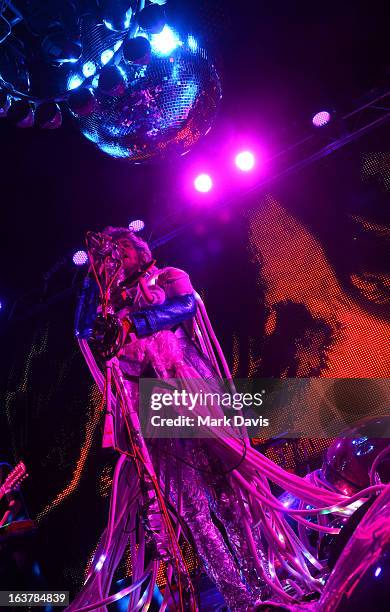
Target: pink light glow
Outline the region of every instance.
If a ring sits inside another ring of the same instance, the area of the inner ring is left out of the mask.
[[[236,167],[245,172],[252,170],[255,164],[255,157],[253,153],[249,151],[242,151],[236,155],[235,160]]]
[[[144,229],[145,225],[145,224],[143,220],[137,219],[138,220],[131,221],[129,224],[129,229],[134,231],[135,232],[141,231]]]
[[[213,183],[211,177],[207,174],[200,174],[195,178],[194,182],[194,186],[196,190],[200,192],[205,193],[210,191],[213,185]]]
[[[84,265],[86,264],[88,260],[88,256],[86,252],[82,250],[81,250],[74,252],[73,259],[73,263],[78,266]]]
[[[330,121],[331,117],[330,113],[327,111],[321,111],[314,115],[312,122],[315,127],[321,127],[325,125]]]

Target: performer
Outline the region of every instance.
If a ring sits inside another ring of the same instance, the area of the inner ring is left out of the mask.
[[[335,534],[340,530],[330,522],[332,514],[351,513],[348,507],[355,499],[329,491],[285,471],[252,448],[244,432],[231,429],[222,435],[216,431],[213,439],[144,440],[139,423],[139,378],[147,376],[163,379],[179,379],[186,389],[194,379],[201,379],[203,389],[218,392],[226,391],[220,377],[231,378],[227,364],[211,326],[203,304],[193,288],[188,273],[172,267],[158,269],[146,243],[128,229],[109,227],[101,234],[88,233],[87,242],[91,265],[77,311],[76,333],[81,349],[106,402],[103,447],[111,446],[120,454],[113,478],[109,519],[94,556],[85,585],[68,610],[95,609],[105,610],[108,603],[130,593],[129,610],[147,609],[152,599],[159,565],[163,560],[167,565],[167,584],[160,610],[175,604],[174,587],[177,591],[177,607],[183,610],[197,610],[197,598],[182,555],[182,546],[186,539],[194,546],[208,574],[222,594],[230,610],[250,610],[258,601],[271,600],[293,604],[306,595],[321,594],[326,569],[307,538],[299,538],[285,517],[289,513],[303,531]],[[128,543],[131,551],[132,585],[113,595],[109,595],[114,572]],[[302,500],[300,508],[288,509],[272,494],[270,481]],[[366,498],[381,491],[382,485],[376,485],[356,496]],[[326,512],[328,518],[316,522],[316,517]]]

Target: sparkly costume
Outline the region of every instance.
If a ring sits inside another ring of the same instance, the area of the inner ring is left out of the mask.
[[[180,379],[185,387],[188,380],[201,379],[203,388],[213,392],[222,392],[222,372],[229,379],[229,370],[207,316],[203,303],[193,289],[187,273],[174,268],[157,269],[154,265],[148,272],[147,283],[151,297],[148,302],[138,284],[129,288],[118,270],[112,276],[103,306],[107,313],[114,314],[123,322],[130,321],[134,327],[115,357],[106,359],[105,373],[98,367],[88,343],[96,314],[96,284],[88,276],[77,317],[76,333],[83,353],[97,384],[106,397],[107,413],[105,423],[104,446],[111,445],[120,453],[113,480],[109,520],[95,553],[86,584],[68,609],[74,611],[95,604],[94,609],[104,610],[112,600],[130,593],[129,610],[147,609],[152,598],[160,561],[167,563],[167,583],[161,610],[174,604],[169,584],[176,584],[179,610],[197,610],[197,599],[182,554],[183,543],[187,540],[194,546],[209,576],[217,586],[231,610],[248,611],[258,600],[271,599],[293,605],[306,594],[322,592],[324,570],[307,538],[300,540],[285,517],[289,513],[302,529],[333,534],[339,531],[329,520],[314,521],[318,514],[348,508],[350,499],[286,472],[251,447],[249,441],[233,430],[222,436],[216,431],[214,439],[193,439],[145,440],[141,434],[138,414],[140,377],[147,376],[164,379]],[[113,575],[128,543],[131,551],[132,585],[109,597]],[[286,508],[271,492],[270,480],[302,500],[299,510]]]

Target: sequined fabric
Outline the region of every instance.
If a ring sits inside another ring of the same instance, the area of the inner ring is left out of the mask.
[[[241,563],[243,555],[238,558],[233,552],[235,545],[226,540],[213,517],[213,502],[219,494],[212,484],[214,477],[211,471],[217,466],[208,460],[211,455],[211,446],[209,441],[178,439],[174,440],[155,440],[150,449],[155,466],[159,466],[159,476],[166,495],[168,493],[174,505],[194,543],[208,575],[214,582],[232,611],[249,610],[256,598],[246,582],[244,568]],[[229,519],[230,528],[238,521],[234,528],[239,532],[239,514],[233,510],[232,515]],[[229,499],[232,504],[237,503],[233,496]],[[243,564],[249,564],[249,557]],[[225,480],[225,487],[229,486]]]
[[[246,511],[240,491],[231,486],[228,475],[237,463],[237,459],[212,439],[143,439],[139,425],[139,378],[146,376],[163,379],[180,379],[184,385],[195,379],[201,381],[202,388],[211,392],[222,392],[223,388],[218,374],[191,333],[192,327],[191,317],[178,325],[177,317],[172,316],[172,329],[164,329],[139,337],[132,332],[117,357],[114,375],[120,387],[117,398],[112,405],[115,447],[122,453],[118,463],[126,458],[120,478],[126,473],[135,479],[132,499],[128,499],[119,479],[118,494],[111,494],[117,508],[112,516],[129,517],[127,503],[134,509],[130,519],[134,526],[134,510],[139,517],[143,530],[142,537],[154,559],[170,562],[176,579],[189,586],[185,568],[167,530],[153,477],[157,479],[158,485],[165,500],[175,511],[186,539],[193,544],[206,572],[220,591],[232,612],[249,610],[258,599],[264,585],[258,576],[247,540],[243,520]],[[155,269],[148,281],[153,302],[146,307],[145,296],[138,286],[122,291],[119,283],[113,287],[110,310],[120,318],[129,318],[144,308],[160,310],[166,301],[194,294],[188,274],[173,267],[162,270]],[[72,610],[81,604],[89,604],[97,596],[101,599],[108,594],[113,570],[119,560],[115,551],[122,551],[129,538],[128,524],[118,518],[110,535],[110,546],[104,548],[105,534],[101,539],[103,553],[94,557],[95,571],[91,580],[72,605]],[[136,446],[145,460],[137,474],[130,456]],[[132,600],[135,606],[140,595],[137,591]],[[164,311],[165,321],[169,316],[169,308]],[[131,486],[131,480],[126,480],[126,487]],[[130,538],[135,546],[134,533]]]
[[[211,440],[184,439],[146,441],[166,498],[171,499],[193,540],[197,551],[209,576],[217,586],[232,611],[248,610],[259,597],[263,584],[256,571],[246,538],[242,522],[243,508],[225,475],[232,467],[229,463],[229,457],[223,460],[215,454]],[[201,379],[203,387],[208,383],[212,392],[220,391],[217,373],[191,337],[180,326],[175,333],[170,330],[162,330],[143,338],[134,337],[123,349],[120,355],[121,368],[127,379],[130,399],[138,405],[138,383],[136,379],[151,368],[154,376],[162,378]],[[167,293],[173,295],[178,286],[171,282]],[[188,286],[180,276],[180,289],[187,292]],[[217,525],[218,521],[223,526],[224,536]]]

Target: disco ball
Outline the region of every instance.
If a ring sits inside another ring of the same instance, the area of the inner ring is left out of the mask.
[[[366,419],[351,429],[347,430],[328,448],[322,470],[324,480],[343,494],[351,495],[370,485],[369,473],[373,462],[379,453],[389,446],[390,418],[385,416],[372,419]],[[387,483],[390,479],[390,454],[380,463],[379,469],[382,481]]]
[[[48,11],[36,18],[28,2],[23,9],[15,26],[8,13],[11,5],[6,2],[7,13],[0,5],[0,17],[7,15],[12,26],[0,42],[0,115],[9,117],[18,127],[31,127],[34,122],[34,111],[38,112],[36,124],[46,129],[59,128],[63,109],[70,110],[78,122],[83,135],[108,155],[138,163],[184,154],[210,129],[221,99],[221,85],[216,69],[194,35],[180,33],[167,22],[167,12],[155,3],[105,2],[101,5],[93,2],[86,11],[83,3],[64,0],[58,3],[50,3]],[[50,108],[54,120],[40,121]],[[172,23],[176,18],[173,11],[168,14]]]
[[[82,134],[105,153],[116,158],[124,158],[133,163],[140,163],[186,153],[201,137],[207,133],[217,112],[221,97],[221,84],[217,71],[204,50],[194,43],[194,36],[182,37],[169,28],[169,38],[151,41],[151,59],[147,65],[136,65],[122,60],[116,64],[125,79],[126,89],[122,95],[114,96],[107,95],[99,88],[97,78],[92,83],[97,104],[92,114],[78,118]]]

